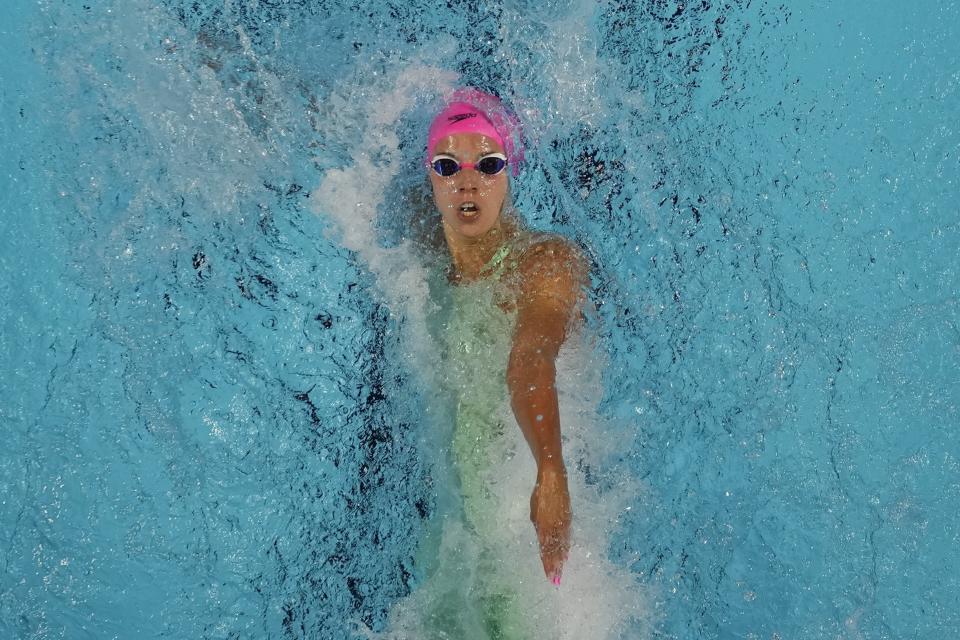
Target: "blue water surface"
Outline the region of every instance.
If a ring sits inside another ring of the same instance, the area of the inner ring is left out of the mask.
[[[960,3],[901,3],[552,1],[487,3],[135,0],[8,0],[0,11],[0,295],[0,418],[6,432],[0,458],[0,638],[350,638],[362,626],[384,630],[390,609],[422,580],[413,557],[435,511],[439,489],[422,416],[431,396],[407,355],[405,318],[385,307],[368,264],[341,244],[326,212],[311,205],[311,194],[330,171],[349,166],[370,135],[363,125],[406,71],[430,66],[502,95],[527,124],[529,162],[512,189],[529,225],[562,233],[580,243],[591,260],[597,336],[607,357],[601,413],[619,435],[618,452],[596,482],[616,485],[625,473],[646,488],[611,530],[610,557],[650,588],[649,619],[631,638],[950,638],[960,633],[960,441],[956,429],[960,399],[960,217],[955,201],[960,185]],[[437,97],[424,90],[398,124],[401,187],[418,185],[423,133]]]

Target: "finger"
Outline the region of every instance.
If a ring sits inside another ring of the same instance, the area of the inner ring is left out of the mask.
[[[554,584],[558,584],[564,565],[564,556],[557,550],[541,556],[545,577]]]
[[[569,538],[565,527],[557,527],[548,532],[538,535],[540,545],[541,559],[546,577],[556,584],[558,580],[569,552]]]

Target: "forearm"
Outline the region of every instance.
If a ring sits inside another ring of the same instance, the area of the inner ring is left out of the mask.
[[[507,379],[514,415],[527,441],[538,467],[538,471],[543,471],[547,468],[562,469],[563,464],[558,399],[556,389],[556,375],[555,364],[556,350],[545,345],[538,347],[515,345],[510,356],[507,372]]]
[[[556,386],[556,359],[576,309],[585,270],[578,253],[562,242],[550,242],[527,252],[520,269],[524,284],[518,297],[517,317],[507,371],[507,379],[513,411],[537,464],[537,475],[530,502],[530,516],[536,530],[545,574],[552,583],[559,586],[561,572],[570,548],[571,513],[570,500],[562,454],[561,429]]]

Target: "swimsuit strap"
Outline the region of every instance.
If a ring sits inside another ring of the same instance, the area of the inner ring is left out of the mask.
[[[510,252],[511,248],[509,244],[505,244],[498,249],[487,263],[480,269],[480,274],[488,274],[495,279],[499,279],[505,268],[504,260]]]
[[[543,233],[525,233],[509,240],[498,249],[491,258],[481,269],[479,273],[484,277],[490,277],[495,280],[499,280],[508,266],[515,267],[524,253],[539,242],[549,239],[550,235]],[[513,250],[515,257],[509,264],[506,259]]]

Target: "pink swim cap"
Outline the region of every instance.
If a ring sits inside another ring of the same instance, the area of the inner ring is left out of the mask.
[[[459,133],[478,133],[487,136],[496,141],[504,148],[508,163],[514,176],[518,173],[520,164],[524,158],[519,121],[514,114],[510,113],[496,96],[471,87],[455,90],[447,107],[435,117],[429,129],[426,162],[430,162],[434,147],[438,141],[447,136]]]

